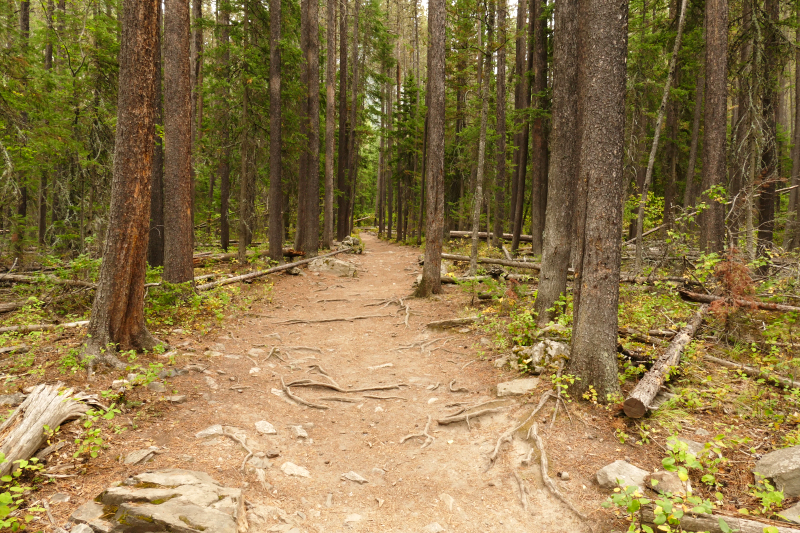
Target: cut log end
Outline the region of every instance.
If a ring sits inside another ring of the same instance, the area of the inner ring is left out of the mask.
[[[626,415],[631,418],[640,418],[644,416],[647,412],[647,408],[642,401],[636,398],[627,398],[623,404],[623,409]]]

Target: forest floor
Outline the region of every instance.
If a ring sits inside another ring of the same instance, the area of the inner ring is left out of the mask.
[[[445,284],[444,294],[423,301],[409,296],[420,268],[418,248],[393,245],[363,231],[364,254],[338,256],[357,268],[357,278],[303,270],[303,275],[278,275],[246,285],[213,325],[196,328],[163,326],[154,332],[172,346],[168,354],[139,356],[137,363],[157,370],[192,366],[193,371],[163,380],[168,390],[159,394],[139,385],[116,399],[122,411],[108,426],[98,458],[72,457],[82,433],[81,421],[65,424],[57,438],[69,444],[48,459],[47,470],[65,475],[40,485],[31,498],[41,500],[57,493],[69,495],[69,501],[50,505],[55,521],[63,526],[75,508],[100,494],[109,484],[140,472],[164,468],[203,470],[225,485],[245,488],[246,500],[281,508],[300,531],[436,531],[435,522],[447,531],[504,532],[610,531],[628,528],[612,511],[600,507],[611,492],[596,485],[595,472],[619,458],[651,472],[661,467],[668,433],[695,440],[698,428],[721,434],[736,406],[731,398],[746,386],[741,376],[733,380],[730,399],[711,387],[712,372],[687,370],[686,375],[705,384],[686,402],[673,404],[641,423],[625,419],[616,407],[572,400],[551,426],[552,400],[537,417],[549,462],[549,474],[563,495],[589,519],[581,520],[543,485],[537,451],[528,465],[523,462],[532,445],[519,434],[503,446],[494,465],[489,459],[500,436],[526,418],[544,392],[553,388],[550,376],[542,375],[538,387],[528,395],[504,399],[499,412],[446,426],[435,422],[460,406],[475,406],[497,398],[497,384],[524,376],[506,366],[492,364],[508,351],[488,327],[470,326],[442,331],[425,327],[429,322],[476,314],[474,289]],[[81,330],[67,331],[25,339],[36,348],[4,365],[5,393],[56,380],[95,392],[110,390],[112,381],[126,376],[111,372],[96,374],[90,382],[68,356],[81,342]],[[716,476],[739,495],[727,511],[756,503],[746,492],[754,455],[732,451],[733,464],[720,466]],[[251,469],[240,469],[247,453],[237,442],[223,436],[196,438],[197,433],[217,423],[242,429],[252,450],[271,456],[263,483]],[[651,319],[660,314],[679,322],[692,308],[679,301],[660,306],[658,312],[639,304],[626,288],[621,309],[621,324],[633,309]],[[291,392],[308,402],[329,406],[325,410],[301,405],[284,395],[281,384],[306,379],[326,382],[323,371],[347,392],[293,385]],[[762,441],[763,451],[775,444],[775,437],[763,420],[744,423],[744,419],[732,425]],[[132,452],[154,446],[158,452],[152,462],[128,466],[121,461]],[[309,477],[288,476],[281,467],[288,462],[308,470]],[[255,429],[258,421],[272,423],[278,434],[262,435]],[[422,448],[426,438],[402,438],[424,431],[429,415],[431,444]],[[393,384],[399,387],[358,393],[346,390]],[[528,490],[529,508],[524,510],[517,475]],[[351,471],[366,479],[364,484],[341,477]],[[169,403],[169,395],[186,395],[185,403]],[[686,357],[695,365],[698,348]],[[305,430],[307,437],[297,437],[297,425]],[[761,385],[761,397],[771,397]]]

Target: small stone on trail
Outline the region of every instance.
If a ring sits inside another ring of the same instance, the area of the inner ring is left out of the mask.
[[[157,448],[153,447],[149,448],[135,451],[128,454],[124,461],[125,464],[133,465],[142,464],[153,460]]]
[[[255,357],[258,357],[266,353],[264,349],[258,348],[253,348],[247,351],[248,355]]]
[[[256,430],[261,434],[268,435],[272,435],[277,434],[275,427],[270,423],[264,420],[255,423]]]
[[[269,458],[275,458],[280,456],[280,451],[275,449],[271,449],[266,452],[266,456]]]
[[[185,370],[198,372],[202,372],[206,369],[202,365],[194,364],[190,364],[185,367]]]
[[[372,473],[374,474],[382,477],[383,476],[386,474],[385,470],[376,467],[372,469]]]
[[[288,275],[297,276],[305,276],[305,274],[301,269],[297,267],[293,267],[293,268],[287,270],[286,272]]]
[[[384,368],[392,367],[394,366],[393,363],[385,363],[380,365],[368,367],[368,370],[374,370]]]
[[[523,395],[530,393],[539,385],[539,378],[522,378],[524,379],[519,379],[501,383],[497,387],[497,396],[500,397]]]
[[[254,375],[258,374],[261,370],[259,367],[252,367],[251,369],[250,367],[249,373],[251,376]]]
[[[434,523],[429,524],[422,529],[423,533],[440,533],[446,531],[441,525],[436,522],[432,522]]]
[[[644,485],[644,480],[649,472],[621,460],[617,460],[599,470],[596,475],[597,482],[601,487],[613,489],[621,485],[622,487],[631,486],[636,486],[641,490]]]
[[[570,477],[568,472],[560,472],[558,475],[562,481],[569,481]]]
[[[439,398],[430,398],[427,403],[430,404],[432,404],[439,400],[437,399]]]
[[[385,410],[381,407],[379,406],[375,408],[375,412],[382,412]]]
[[[362,484],[368,483],[368,480],[364,478],[360,475],[354,471],[350,471],[341,475],[342,479],[350,480],[357,483]]]
[[[281,465],[281,471],[288,476],[293,476],[311,478],[310,473],[307,469],[290,462],[287,462]]]
[[[326,504],[325,502],[326,507],[331,507],[332,505],[333,494],[331,493],[329,493],[326,498]]]
[[[295,438],[308,438],[308,434],[305,429],[301,426],[291,426],[292,433]]]
[[[695,435],[701,437],[707,437],[711,435],[712,434],[708,431],[702,428],[698,428],[695,432]]]
[[[443,493],[439,495],[439,499],[443,502],[449,511],[453,510],[454,503],[455,501],[453,497],[448,494],[444,493]]]
[[[362,516],[358,514],[350,514],[345,518],[344,522],[345,524],[354,523],[360,522],[362,520]]]
[[[247,464],[255,468],[266,469],[271,467],[272,463],[264,457],[253,457],[249,459]]]
[[[213,390],[215,390],[219,387],[217,383],[214,379],[209,376],[206,376],[205,379],[207,385]]]
[[[78,525],[74,527],[71,529],[71,533],[94,533],[94,530],[89,526],[85,524],[78,524]]]
[[[174,404],[181,404],[187,401],[187,395],[174,395],[172,396],[167,397],[167,401]]]
[[[118,390],[126,387],[130,384],[128,380],[120,379],[122,380],[116,380],[112,381],[111,388],[115,390]],[[6,405],[4,404],[3,404],[0,400],[0,405]]]
[[[223,435],[223,430],[221,424],[215,424],[199,432],[194,436],[197,438],[203,438],[216,435]]]
[[[50,502],[54,504],[63,503],[69,502],[71,495],[64,493],[56,493],[50,496]]]

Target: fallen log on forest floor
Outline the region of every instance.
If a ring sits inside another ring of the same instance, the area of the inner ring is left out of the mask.
[[[450,231],[449,234],[450,238],[472,238],[473,232],[469,231]],[[532,235],[520,235],[519,240],[523,242],[532,242]],[[502,239],[504,240],[513,241],[513,234],[507,233],[502,233]],[[478,232],[479,239],[487,239],[487,232]]]
[[[33,283],[51,283],[57,285],[64,285],[81,287],[96,288],[98,284],[91,282],[76,280],[70,280],[59,278],[52,276],[38,276],[40,277],[12,274],[5,274],[0,277],[0,282]]]
[[[0,453],[5,456],[6,462],[0,465],[0,476],[8,475],[14,467],[14,462],[29,459],[45,442],[47,438],[46,428],[58,428],[63,422],[81,417],[90,409],[90,405],[96,405],[105,408],[96,397],[80,392],[73,395],[73,388],[61,390],[63,384],[59,382],[54,385],[38,385],[25,400],[16,409],[0,427]]]
[[[478,257],[477,262],[481,264],[493,264],[516,268],[526,269],[540,271],[541,267],[540,263],[516,261],[511,261],[503,259],[491,258],[482,258]],[[469,262],[471,257],[460,255],[443,253],[441,256],[444,259],[459,262]],[[572,272],[571,268],[568,272]]]
[[[68,323],[54,324],[45,324],[25,325],[4,327],[0,328],[0,333],[7,333],[11,332],[20,333],[25,333],[37,331],[49,331],[61,328],[75,328],[90,324],[88,320],[86,321],[80,321]]]
[[[723,301],[741,307],[771,311],[792,312],[800,312],[800,307],[774,303],[762,302],[758,301],[723,297],[696,293],[679,288],[678,292],[682,298],[691,301],[703,303],[712,303],[716,301]]]
[[[226,262],[234,260],[238,257],[238,252],[234,252],[230,253],[216,254],[209,253],[195,254],[193,257],[193,268],[201,268],[208,265],[209,263]],[[283,249],[283,255],[286,257],[300,257],[305,256],[305,252],[299,251],[292,249]],[[247,256],[251,257],[264,254],[260,252],[251,250],[247,252]]]
[[[713,363],[718,364],[727,368],[738,370],[747,375],[754,378],[762,378],[790,388],[795,388],[800,389],[800,382],[794,381],[790,379],[770,374],[756,368],[712,356],[707,354],[702,356],[704,359]]]
[[[200,291],[208,290],[220,286],[247,280],[255,279],[273,273],[279,272],[309,263],[316,259],[327,257],[346,252],[352,249],[348,247],[340,250],[336,250],[325,254],[295,262],[277,266],[266,270],[254,272],[218,281],[197,286],[195,290]]]
[[[729,531],[735,531],[739,533],[764,533],[770,525],[775,529],[769,530],[779,533],[800,533],[800,529],[792,527],[788,524],[780,525],[782,523],[776,521],[762,522],[749,519],[718,514],[696,514],[688,512],[679,519],[681,531],[693,532],[722,533]],[[650,506],[642,507],[642,518],[645,523],[653,523],[655,516]],[[721,518],[729,528],[723,529],[720,525]]]
[[[662,356],[657,359],[653,366],[642,378],[623,403],[623,409],[626,415],[632,418],[641,418],[648,411],[653,400],[665,381],[671,369],[678,365],[683,351],[697,331],[709,306],[704,304],[691,318],[688,323],[673,339]]]
[[[434,329],[442,329],[455,327],[473,324],[477,321],[479,317],[467,317],[465,318],[457,318],[431,322],[426,325],[426,327]]]

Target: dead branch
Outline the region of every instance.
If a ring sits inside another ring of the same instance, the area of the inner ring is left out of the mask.
[[[658,358],[652,367],[642,378],[622,405],[626,415],[632,418],[640,418],[646,413],[654,398],[662,386],[672,368],[678,365],[683,351],[697,331],[708,308],[707,304],[701,307],[692,317],[689,322],[672,340],[664,354]]]
[[[325,323],[345,321],[350,322],[358,320],[381,317],[390,317],[394,315],[387,315],[380,314],[376,315],[367,315],[351,317],[333,318],[318,319],[314,320],[296,319],[291,319],[279,322],[275,322],[274,324],[288,325],[297,324],[306,324]]]
[[[475,316],[474,317],[458,318],[431,322],[426,325],[426,327],[434,329],[438,328],[441,329],[450,328],[467,325],[473,324],[477,321],[479,317]]]
[[[790,379],[770,374],[755,368],[723,359],[708,355],[703,355],[705,360],[718,364],[727,368],[738,370],[747,375],[754,378],[762,378],[790,388],[796,388],[800,389],[800,382],[794,381]]]
[[[421,433],[414,434],[410,434],[404,437],[400,440],[400,444],[402,444],[407,440],[418,437],[426,439],[424,443],[422,444],[421,449],[423,449],[433,443],[433,441],[436,439],[428,433],[429,428],[432,420],[432,418],[429,414],[427,417],[427,422],[425,427]]]
[[[474,232],[470,231],[457,231],[453,230],[449,232],[450,238],[472,238]],[[519,240],[523,242],[532,242],[532,235],[520,235]],[[503,233],[501,238],[509,241],[513,240],[513,235],[509,233]],[[478,239],[487,239],[487,232],[478,232]]]
[[[318,409],[324,410],[328,409],[328,406],[313,403],[305,400],[297,396],[291,392],[290,388],[286,385],[284,381],[283,376],[281,376],[281,383],[284,391],[288,397],[296,402],[306,406]]]
[[[96,288],[98,284],[90,282],[78,280],[70,280],[54,277],[56,276],[45,276],[39,277],[14,274],[5,274],[0,281],[6,282],[27,283],[35,284],[42,283],[48,283],[56,285],[61,285],[81,287]]]
[[[741,533],[763,533],[771,525],[775,526],[773,530],[779,533],[800,533],[800,529],[788,526],[785,522],[768,521],[764,522],[715,513],[711,514],[694,514],[688,511],[679,519],[681,531],[696,532],[721,533],[723,532],[719,525],[719,520],[723,519],[730,529],[726,530]],[[653,523],[655,516],[650,505],[642,506],[642,517],[644,522]]]
[[[535,445],[538,449],[540,453],[540,463],[543,480],[548,489],[563,503],[579,517],[584,520],[587,520],[587,516],[581,512],[570,502],[562,495],[548,474],[548,464],[543,442],[542,441],[537,432],[537,423],[534,422],[531,433],[532,439]]]
[[[66,421],[81,417],[90,409],[90,405],[101,405],[96,397],[80,392],[73,394],[73,388],[62,390],[63,383],[59,382],[53,385],[42,384],[35,387],[33,391],[15,410],[0,427],[0,453],[6,457],[7,461],[0,465],[0,476],[9,475],[16,461],[29,459],[46,441],[45,427],[56,428]]]
[[[312,258],[304,259],[293,263],[289,263],[261,271],[254,272],[239,276],[197,286],[196,291],[205,291],[220,286],[229,284],[258,278],[270,274],[290,269],[294,267],[306,264],[316,259],[327,257],[348,251],[352,248],[347,248],[338,250]]]
[[[628,337],[632,340],[643,343],[647,344],[660,345],[665,341],[663,339],[657,338],[637,331],[631,328],[619,328],[618,332],[620,336]]]
[[[6,347],[0,348],[0,355],[3,355],[11,353],[16,353],[20,354],[25,353],[30,349],[28,345],[20,344],[22,345],[17,345]]]
[[[61,328],[74,328],[84,326],[89,324],[89,321],[80,321],[76,322],[57,324],[48,324],[26,325],[4,327],[0,328],[0,333],[7,333],[11,332],[20,333],[25,333],[37,331],[49,331]]]
[[[703,303],[711,303],[717,301],[723,301],[741,307],[752,309],[757,309],[770,311],[791,312],[800,312],[800,307],[792,306],[781,304],[740,299],[730,298],[726,298],[718,296],[700,294],[685,290],[679,288],[678,292],[683,299]]]
[[[342,397],[321,397],[320,400],[325,401],[336,401],[348,403],[356,403],[359,401],[358,400],[350,398]]]

